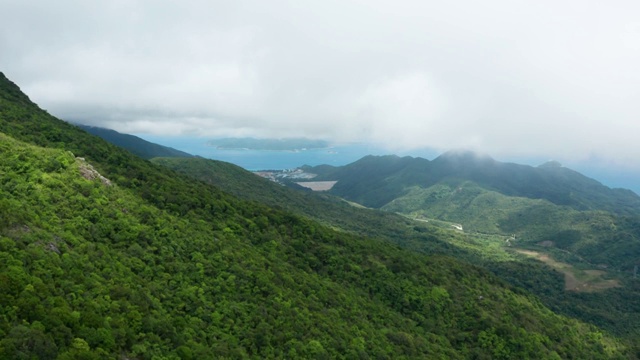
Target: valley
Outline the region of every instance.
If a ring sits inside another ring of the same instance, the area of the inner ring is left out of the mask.
[[[594,265],[586,262],[584,258],[579,258],[573,255],[573,264],[556,260],[550,252],[563,253],[563,251],[553,248],[553,242],[547,241],[532,245],[525,243],[519,243],[514,236],[490,234],[485,234],[474,232],[465,232],[463,240],[453,242],[459,247],[468,249],[491,261],[517,261],[518,257],[514,253],[523,255],[541,262],[564,275],[564,287],[565,291],[589,292],[597,292],[622,286],[619,273],[614,273],[601,267],[596,269]],[[462,225],[441,220],[422,218],[413,218],[414,221],[429,223],[444,229],[452,228],[460,231]],[[527,248],[521,248],[517,246],[522,244]],[[564,253],[569,253],[565,249]]]
[[[590,268],[593,264],[587,264],[581,259],[574,264],[555,260],[551,254],[542,250],[539,246],[535,246],[539,250],[533,250],[531,246],[524,248],[517,247],[518,241],[513,236],[496,235],[468,232],[459,240],[451,242],[457,246],[468,250],[489,261],[499,262],[512,261],[518,261],[519,256],[514,254],[520,254],[538,261],[547,265],[552,269],[561,272],[564,276],[563,282],[565,291],[588,292],[601,292],[605,290],[622,286],[620,275],[607,270]],[[414,221],[430,223],[444,229],[452,228],[457,229],[461,225],[436,219],[414,218]],[[548,242],[541,247],[548,248]]]

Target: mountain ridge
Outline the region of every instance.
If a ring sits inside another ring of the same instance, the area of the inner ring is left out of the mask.
[[[419,218],[434,219],[462,224],[468,231],[507,236],[516,235],[522,245],[531,246],[541,243],[590,259],[594,263],[624,271],[632,270],[640,260],[636,255],[640,249],[640,235],[635,224],[640,222],[640,197],[629,190],[610,188],[573,170],[556,165],[538,167],[500,162],[468,152],[450,152],[430,162],[418,159],[404,158],[401,167],[389,167],[387,158],[370,157],[339,168],[305,168],[309,172],[318,171],[318,179],[338,181],[330,193],[367,206]]]
[[[406,188],[413,186],[428,187],[446,179],[467,179],[510,196],[520,196],[536,199],[544,199],[558,205],[566,205],[579,210],[605,210],[620,214],[634,214],[640,211],[640,196],[627,189],[612,189],[597,181],[565,167],[534,167],[527,165],[500,162],[488,157],[478,157],[475,153],[454,151],[446,153],[431,161],[420,158],[404,157],[400,165],[391,166],[386,158],[371,156],[341,167],[303,167],[306,171],[319,174],[317,180],[326,180],[339,181],[330,192],[366,206],[378,208],[383,206],[392,199],[404,194]],[[376,191],[381,188],[387,192],[383,198],[376,198]]]

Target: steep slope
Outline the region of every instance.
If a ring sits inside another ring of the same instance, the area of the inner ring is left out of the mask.
[[[156,157],[194,157],[191,154],[168,147],[149,142],[136,136],[127,134],[123,134],[113,130],[99,127],[78,124],[77,126],[91,134],[98,136],[115,145],[128,150],[134,154],[145,159],[150,159]]]
[[[282,209],[317,221],[336,229],[375,238],[380,238],[400,244],[420,243],[422,248],[432,254],[447,254],[462,258],[470,259],[470,254],[465,254],[462,250],[450,245],[451,237],[458,235],[424,223],[418,223],[396,214],[369,209],[356,207],[335,196],[280,185],[256,175],[233,164],[201,158],[154,158],[152,162],[169,168],[194,178],[216,186],[242,199],[259,202],[275,208]]]
[[[511,289],[488,272],[450,258],[422,256],[386,243],[335,231],[314,222],[252,202],[241,201],[214,188],[145,161],[44,113],[2,75],[0,81],[0,172],[0,358],[84,359],[113,358],[368,358],[472,358],[623,358],[632,355],[618,342],[590,326],[554,314],[527,293]]]

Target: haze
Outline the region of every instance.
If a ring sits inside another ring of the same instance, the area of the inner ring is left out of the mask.
[[[393,150],[429,147],[438,149],[465,148],[479,150],[500,157],[539,157],[570,161],[592,161],[639,170],[640,98],[640,3],[633,1],[485,1],[481,2],[367,1],[64,1],[0,1],[0,68],[41,106],[60,118],[137,134],[206,136],[305,137],[344,141],[371,142]]]

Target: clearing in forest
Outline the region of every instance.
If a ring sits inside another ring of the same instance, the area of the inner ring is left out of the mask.
[[[565,291],[590,292],[595,292],[607,289],[621,286],[618,280],[614,279],[604,279],[603,276],[607,272],[600,270],[585,270],[577,269],[572,265],[554,260],[547,254],[532,250],[514,249],[517,252],[541,261],[564,274],[565,280]]]

